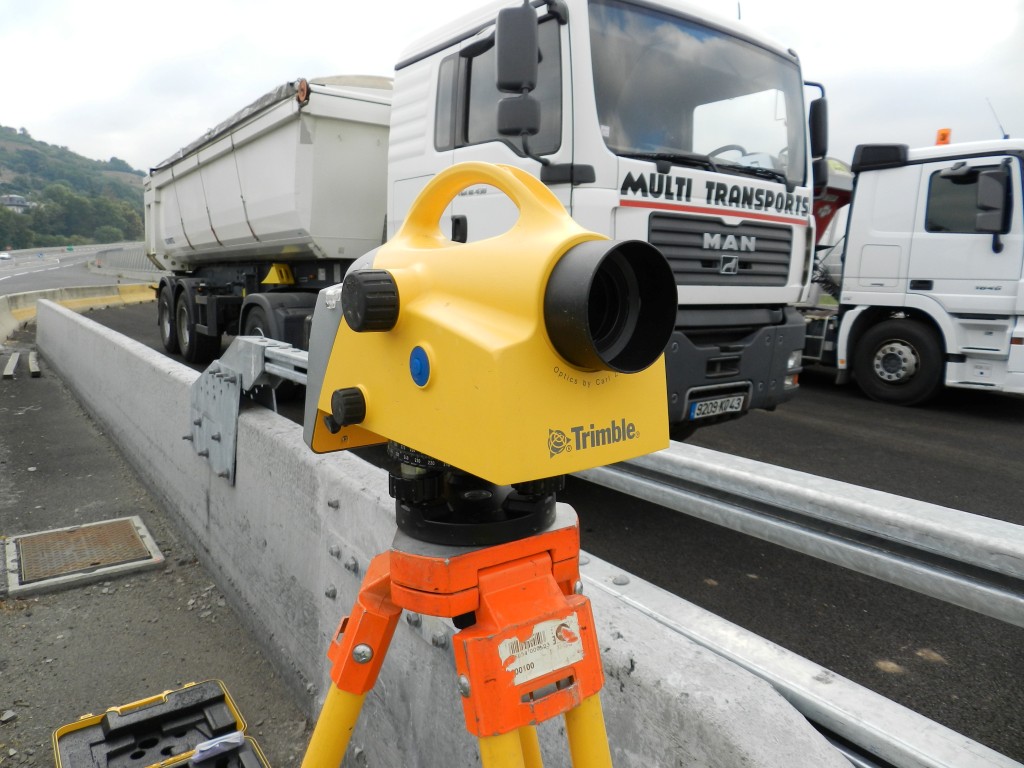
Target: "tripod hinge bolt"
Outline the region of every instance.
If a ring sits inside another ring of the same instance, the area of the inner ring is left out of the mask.
[[[354,648],[352,653],[353,659],[356,663],[363,664],[370,662],[373,657],[373,651],[367,644],[359,644]]]
[[[582,595],[584,590],[583,581],[577,580],[574,585],[574,593],[578,595]]]
[[[458,688],[459,692],[463,698],[469,698],[471,690],[470,682],[465,675],[460,675],[458,679]]]

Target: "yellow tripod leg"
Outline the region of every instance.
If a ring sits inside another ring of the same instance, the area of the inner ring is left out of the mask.
[[[524,768],[523,747],[519,731],[515,730],[507,733],[494,736],[479,737],[481,760],[482,768]]]
[[[525,726],[518,730],[524,759],[523,763],[525,768],[543,768],[543,764],[537,732],[535,726]]]
[[[581,701],[578,706],[566,712],[565,717],[572,764],[577,768],[612,768],[611,757],[599,694],[595,694]]]
[[[303,758],[302,768],[338,768],[342,761],[364,701],[365,694],[352,694],[332,685],[329,690]]]

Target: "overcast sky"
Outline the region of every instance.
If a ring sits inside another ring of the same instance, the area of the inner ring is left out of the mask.
[[[35,138],[101,161],[116,155],[141,171],[149,169],[258,96],[291,79],[336,74],[389,74],[407,43],[482,3],[471,0],[180,0],[163,4],[141,4],[136,0],[0,0],[0,125],[26,129]],[[801,55],[805,78],[826,84],[830,111],[830,154],[848,161],[856,144],[869,141],[901,142],[915,146],[932,145],[938,128],[951,128],[954,142],[999,138],[999,121],[1010,136],[1024,136],[1024,0],[980,0],[940,3],[917,0],[741,0],[697,0],[698,5],[766,32]]]

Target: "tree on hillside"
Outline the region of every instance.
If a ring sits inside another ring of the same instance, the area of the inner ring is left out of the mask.
[[[134,169],[125,161],[115,156],[110,158],[106,163],[108,170],[128,173],[136,175],[140,175],[143,173]]]
[[[18,219],[10,218],[11,211],[5,209],[0,231],[13,246],[15,240],[23,247],[89,242],[98,238],[102,241],[113,239],[137,240],[143,237],[141,171],[134,170],[125,160],[113,157],[106,161],[86,159],[67,149],[33,139],[25,128],[18,129],[0,126],[0,194],[17,194],[26,197],[33,206]]]
[[[29,220],[27,216],[13,212],[4,206],[0,206],[0,248],[22,249],[34,246],[33,234],[29,227]]]
[[[54,238],[78,236],[108,242],[113,230],[120,233],[116,240],[137,240],[143,237],[143,226],[140,216],[130,203],[105,197],[87,197],[76,194],[65,182],[48,185],[43,192],[41,204],[25,215],[30,221],[30,227],[43,241],[52,242]],[[101,229],[105,231],[99,237],[96,233]]]

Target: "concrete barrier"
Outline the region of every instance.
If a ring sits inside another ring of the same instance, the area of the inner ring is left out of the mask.
[[[4,341],[18,329],[35,317],[37,304],[41,299],[55,302],[74,311],[116,305],[137,303],[155,300],[155,291],[147,284],[125,284],[59,288],[13,294],[0,296],[0,342]]]
[[[303,444],[300,427],[264,409],[244,409],[238,423],[237,479],[234,487],[215,475],[182,436],[189,433],[190,387],[197,373],[54,303],[39,302],[37,339],[39,350],[118,445],[165,509],[174,515],[222,590],[314,715],[329,683],[325,654],[340,617],[350,609],[369,559],[389,547],[396,527],[385,472],[350,454],[315,455]],[[590,555],[581,571],[593,603],[606,674],[602,697],[615,766],[846,768],[850,765],[770,685],[693,643],[598,585],[618,572]],[[378,684],[368,696],[349,750],[361,750],[368,765],[477,765],[477,743],[466,733],[448,639],[453,631],[450,622],[424,616],[421,623],[400,621]],[[570,761],[560,720],[539,727],[547,766],[568,766]]]

